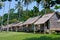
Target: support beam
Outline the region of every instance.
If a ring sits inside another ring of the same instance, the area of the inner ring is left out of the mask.
[[[19,28],[15,27],[16,28],[16,32],[19,30],[17,29]]]
[[[45,29],[45,22],[44,25],[44,35],[46,30]]]
[[[34,35],[36,30],[36,29],[34,24]]]
[[[26,31],[28,31],[28,25],[26,25]]]
[[[41,33],[40,25],[38,25],[40,32]]]
[[[7,24],[7,32],[9,32],[9,28]]]
[[[11,26],[11,31],[13,31],[12,28]]]

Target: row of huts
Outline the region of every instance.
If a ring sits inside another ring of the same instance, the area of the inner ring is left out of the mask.
[[[15,23],[11,24],[8,25],[4,26],[3,25],[3,30],[7,30],[8,27],[9,31],[24,31],[31,32],[31,31],[35,33],[36,32],[45,32],[43,33],[47,32],[51,32],[52,30],[56,31],[60,31],[60,15],[58,13],[54,12],[52,13],[45,14],[41,17],[42,16],[33,17],[28,19],[24,22],[17,23],[13,24]]]

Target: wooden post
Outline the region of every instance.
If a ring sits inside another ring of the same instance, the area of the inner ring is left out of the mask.
[[[45,33],[45,22],[44,24],[44,35]]]
[[[19,28],[15,27],[16,28],[16,32],[19,30],[17,29]]]
[[[35,33],[36,28],[35,30],[35,24],[34,27],[34,35]]]
[[[38,25],[40,32],[41,34],[40,26],[41,25]]]
[[[25,29],[23,28],[25,27],[21,26],[22,27],[22,31]]]
[[[28,25],[26,25],[26,31],[28,31]]]
[[[9,28],[7,24],[7,33],[9,30]]]
[[[11,30],[12,32],[12,28],[11,26]]]

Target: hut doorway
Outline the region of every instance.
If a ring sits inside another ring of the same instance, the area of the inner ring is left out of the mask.
[[[43,33],[44,31],[44,24],[41,24],[40,27],[40,32]]]

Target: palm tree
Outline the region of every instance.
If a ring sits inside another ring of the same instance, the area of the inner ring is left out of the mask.
[[[37,4],[38,9],[39,9],[39,5],[41,1],[42,0],[35,0]],[[38,15],[39,17],[39,13],[38,11]]]
[[[46,7],[45,9],[46,1],[44,0],[43,1],[44,12],[46,15]]]
[[[7,0],[0,0],[0,2],[2,2],[1,6],[0,4],[0,9],[3,8],[3,13],[4,15],[5,5],[5,1]],[[2,32],[3,22],[3,15],[2,18],[2,20],[1,27],[2,25],[1,30]]]
[[[9,16],[10,12],[9,10],[8,12],[7,24],[8,26],[9,24]],[[8,0],[9,4],[9,9],[10,10],[12,0]],[[8,33],[9,29],[7,25],[7,31]],[[19,0],[14,0],[17,1]]]
[[[3,13],[4,15],[5,7],[5,1],[3,1],[3,5],[4,3],[3,8]],[[3,15],[2,17],[2,28],[3,26]]]
[[[10,10],[9,12],[8,10],[8,14],[7,23],[7,33],[9,30],[8,26],[9,24],[9,18]],[[13,0],[7,0],[9,1],[9,11],[10,9],[11,5],[11,1]]]
[[[24,4],[26,6],[27,16],[28,14],[28,5],[34,1],[35,0],[23,0]]]
[[[19,18],[21,17],[21,14],[23,9],[21,0],[19,0],[18,3],[17,5],[16,3],[16,9],[18,9],[18,20],[19,22]]]
[[[2,1],[0,1],[0,9],[2,9]],[[1,21],[1,25],[0,29],[1,27],[1,33],[2,31],[2,25],[3,25]]]
[[[48,0],[36,0],[37,6],[39,10],[39,4],[41,4],[43,6],[44,10],[45,14],[46,12],[45,8],[46,9],[45,7],[47,2],[47,1]],[[39,13],[38,14],[39,16]]]

